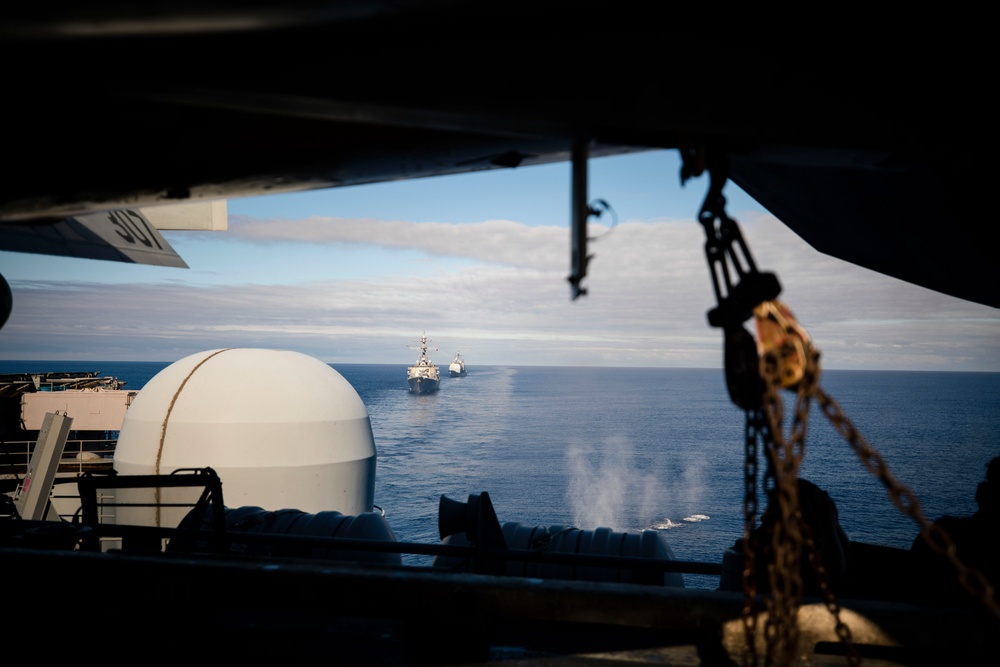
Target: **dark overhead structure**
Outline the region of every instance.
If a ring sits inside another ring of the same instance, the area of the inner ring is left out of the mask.
[[[691,175],[725,159],[729,177],[819,251],[966,300],[1000,307],[998,265],[989,251],[984,223],[992,119],[986,120],[985,45],[975,21],[911,17],[909,28],[848,14],[803,25],[787,14],[617,1],[358,0],[332,3],[293,1],[281,3],[145,3],[140,9],[112,1],[55,13],[34,5],[3,10],[0,37],[5,73],[5,122],[10,139],[0,193],[0,224],[31,224],[109,209],[369,183],[569,160],[575,140],[588,140],[590,157],[653,149],[678,149]],[[940,41],[960,27],[964,38],[943,49]]]

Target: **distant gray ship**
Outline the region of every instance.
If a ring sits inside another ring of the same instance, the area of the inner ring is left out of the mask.
[[[461,355],[460,350],[449,366],[449,373],[450,377],[456,377],[465,376],[467,372],[465,362]]]

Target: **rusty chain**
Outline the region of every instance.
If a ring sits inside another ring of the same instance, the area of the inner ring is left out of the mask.
[[[806,553],[817,580],[826,607],[835,621],[835,632],[842,643],[846,646],[848,663],[855,666],[861,664],[860,656],[854,643],[850,629],[842,620],[840,616],[840,606],[830,587],[828,574],[819,552],[812,538],[811,530],[808,524],[804,520],[800,523],[803,534],[803,541],[806,546]]]
[[[999,619],[1000,607],[994,595],[994,587],[978,570],[963,563],[958,557],[955,543],[943,528],[927,519],[915,494],[896,479],[882,457],[867,441],[843,412],[837,402],[819,386],[819,353],[812,346],[806,334],[783,304],[772,302],[755,311],[761,343],[761,374],[765,381],[765,412],[771,427],[773,447],[767,450],[781,520],[773,535],[774,565],[771,572],[772,597],[765,634],[768,640],[768,657],[781,661],[791,659],[796,636],[794,617],[801,597],[801,581],[798,554],[805,553],[817,578],[825,604],[835,620],[835,631],[848,650],[848,663],[861,664],[848,627],[840,617],[840,606],[830,588],[826,570],[801,514],[794,491],[798,470],[805,453],[805,440],[811,400],[815,399],[828,421],[844,438],[863,464],[885,487],[893,504],[918,523],[931,550],[949,561],[957,573],[957,582]],[[778,391],[783,388],[796,388],[797,400],[790,437],[785,439],[782,429],[784,410]],[[768,323],[778,326],[768,331]]]
[[[758,438],[769,439],[764,416],[759,410],[748,410],[746,414],[744,472],[744,482],[745,490],[743,502],[744,519],[743,546],[744,565],[742,575],[743,590],[745,594],[742,615],[746,645],[742,656],[744,667],[750,667],[757,664],[756,646],[757,618],[755,611],[757,593],[755,547],[751,539],[752,532],[755,526],[757,511],[757,475],[758,461],[757,444]]]
[[[772,438],[771,446],[765,449],[770,463],[767,474],[772,480],[774,492],[771,501],[777,507],[778,517],[773,523],[771,542],[772,557],[769,561],[768,574],[770,594],[767,600],[768,617],[765,626],[768,660],[780,665],[790,664],[794,656],[798,638],[797,611],[802,595],[800,557],[802,545],[796,515],[800,514],[796,482],[798,466],[801,460],[795,449],[794,437],[786,440],[782,431],[783,405],[772,377],[766,376],[765,413],[770,423]]]
[[[776,299],[782,288],[773,274],[759,273],[735,222],[725,214],[725,199],[720,192],[728,177],[728,164],[718,162],[710,169],[711,183],[699,217],[706,233],[705,253],[719,306],[707,313],[710,325],[724,329],[726,382],[732,401],[746,411],[746,441],[744,467],[743,620],[746,644],[743,665],[756,664],[757,620],[755,610],[757,592],[755,546],[750,542],[757,512],[757,438],[762,440],[768,465],[764,487],[772,482],[779,517],[772,534],[768,578],[770,585],[764,631],[769,665],[773,659],[789,665],[796,651],[798,638],[797,615],[803,591],[801,562],[803,547],[820,586],[825,605],[834,618],[836,635],[847,647],[849,664],[860,664],[849,627],[841,620],[839,604],[830,588],[826,569],[802,515],[798,497],[798,473],[804,454],[811,401],[815,399],[828,420],[854,450],[863,465],[884,484],[894,505],[917,521],[930,548],[947,559],[957,570],[959,583],[1000,619],[1000,606],[994,596],[994,588],[982,574],[958,560],[954,542],[942,527],[927,521],[914,494],[895,479],[879,454],[869,445],[833,400],[819,386],[819,353],[787,307]],[[781,389],[795,390],[797,398],[789,438],[783,437],[784,409],[779,393]],[[757,355],[750,335],[740,326],[749,316],[752,308],[758,329]]]
[[[790,664],[794,658],[798,641],[797,614],[803,591],[801,557],[806,553],[819,583],[826,606],[834,618],[837,635],[848,648],[848,662],[859,665],[859,658],[848,627],[840,618],[840,608],[830,588],[826,572],[803,517],[797,491],[798,472],[804,457],[811,401],[819,391],[819,354],[812,345],[808,335],[795,320],[790,310],[781,302],[769,301],[759,305],[755,310],[760,347],[760,373],[765,382],[764,405],[772,436],[767,452],[770,465],[767,474],[773,477],[774,497],[780,516],[772,534],[773,557],[769,570],[771,594],[768,600],[768,619],[765,625],[768,659],[782,665]],[[796,403],[788,439],[783,433],[784,407],[779,392],[783,388],[795,388]]]
[[[910,489],[898,482],[879,453],[873,449],[843,412],[835,400],[817,387],[816,394],[817,402],[830,423],[844,438],[863,464],[887,489],[890,500],[906,515],[914,519],[920,526],[932,551],[946,558],[957,571],[958,582],[975,598],[982,602],[993,615],[1000,620],[1000,606],[996,599],[993,585],[977,570],[964,564],[958,557],[955,543],[942,527],[929,521],[923,513],[919,501]]]

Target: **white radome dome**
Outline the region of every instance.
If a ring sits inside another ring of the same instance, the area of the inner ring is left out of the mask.
[[[256,506],[270,510],[295,509],[311,513],[335,511],[351,516],[372,510],[376,455],[368,410],[352,385],[329,365],[303,353],[281,350],[235,348],[206,351],[185,357],[162,370],[141,389],[125,415],[114,457],[114,470],[121,475],[171,474],[174,470],[210,467],[219,474],[226,507]],[[162,515],[148,511],[141,521],[136,510],[119,522],[147,525],[176,526],[187,510],[163,510]]]

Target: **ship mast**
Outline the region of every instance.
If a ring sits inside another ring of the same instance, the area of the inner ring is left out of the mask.
[[[420,345],[420,356],[417,362],[418,365],[430,365],[431,361],[427,356],[427,352],[428,348],[427,343],[429,342],[426,336],[426,332],[424,331],[419,339]],[[439,348],[433,348],[435,351]],[[411,348],[412,349],[418,349],[416,348]]]

